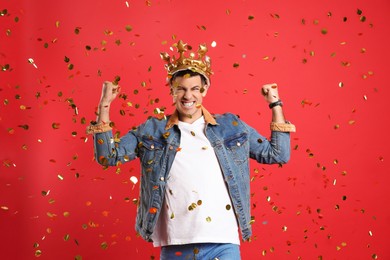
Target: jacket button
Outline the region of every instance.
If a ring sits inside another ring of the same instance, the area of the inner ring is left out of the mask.
[[[164,177],[160,177],[160,180],[163,181],[164,181]]]
[[[240,142],[237,142],[237,146],[241,146]]]
[[[154,149],[154,145],[151,145],[151,149]]]
[[[173,150],[173,146],[169,146],[169,150]]]

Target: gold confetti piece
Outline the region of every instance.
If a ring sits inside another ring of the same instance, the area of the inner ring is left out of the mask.
[[[231,205],[229,204],[227,204],[225,208],[227,209],[225,210],[230,210],[231,209]]]
[[[203,146],[202,149],[203,150],[207,150],[209,148],[207,146]]]
[[[238,68],[239,67],[239,63],[234,63],[233,66],[233,68]]]
[[[49,195],[50,191],[50,190],[46,191],[41,191],[42,196],[46,196]]]
[[[62,175],[58,174],[57,176],[59,180],[62,180],[60,181],[64,180],[64,177]]]
[[[283,232],[286,232],[287,230],[287,226],[283,226],[282,228]]]
[[[6,9],[2,9],[4,10],[0,10],[0,16],[6,16],[8,14],[8,10]]]
[[[1,206],[0,208],[5,211],[8,211],[9,209],[9,207],[5,206]]]
[[[54,213],[48,212],[47,211],[47,216],[50,218],[54,218],[58,216]]]
[[[59,129],[60,123],[52,123],[52,128],[55,129]]]
[[[125,28],[127,32],[133,31],[131,30],[133,29],[132,26],[128,25],[126,25]]]
[[[339,82],[338,86],[341,88],[344,87],[344,83],[343,82]]]
[[[195,136],[195,134],[192,130],[191,132],[191,135],[194,136]]]
[[[30,59],[29,57],[28,62],[33,65],[36,69],[38,68],[33,59],[31,57]]]
[[[163,138],[166,139],[170,136],[170,132],[166,132],[163,134]]]
[[[370,236],[373,236],[372,231],[370,231],[368,232]]]
[[[377,254],[372,254],[371,258],[372,256],[372,259],[378,259],[378,258]]]
[[[10,65],[8,64],[4,64],[6,65],[0,65],[1,66],[1,70],[4,71],[10,70]]]
[[[322,34],[326,35],[328,32],[326,28],[322,28],[321,31]]]
[[[174,219],[174,217],[175,217],[173,212],[172,211],[170,218],[170,219]]]
[[[248,20],[253,20],[255,17],[253,15],[249,15],[248,18]]]
[[[35,252],[35,256],[38,257],[40,257],[42,255],[42,251],[40,250],[36,250]]]
[[[74,29],[74,33],[77,35],[80,33],[81,27],[77,27]]]
[[[368,99],[366,95],[363,95],[363,99],[366,100]]]
[[[68,241],[70,237],[70,235],[68,234],[66,234],[63,239],[65,240],[63,241]]]
[[[70,212],[66,211],[63,213],[64,218],[65,217],[69,217],[70,216]]]
[[[207,222],[211,222],[211,217],[207,217],[206,220]]]
[[[109,247],[108,246],[107,242],[102,242],[101,245],[100,245],[103,250],[105,250]]]
[[[197,203],[198,206],[201,206],[202,204],[202,200],[198,200]]]

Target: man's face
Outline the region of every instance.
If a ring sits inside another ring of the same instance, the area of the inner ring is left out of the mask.
[[[173,97],[174,102],[177,110],[179,114],[179,119],[184,122],[192,123],[193,122],[202,116],[202,112],[200,108],[203,99],[206,95],[208,86],[206,85],[202,85],[201,77],[199,75],[191,77],[187,77],[187,74],[182,77],[176,77],[172,83],[171,89]]]

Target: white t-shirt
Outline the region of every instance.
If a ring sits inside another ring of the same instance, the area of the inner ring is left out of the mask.
[[[232,205],[224,179],[217,159],[213,149],[204,132],[205,128],[205,119],[202,117],[191,124],[183,122],[179,122],[179,128],[181,132],[180,149],[177,153],[171,169],[166,185],[166,191],[162,209],[160,216],[157,222],[156,228],[152,236],[154,246],[162,246],[179,244],[200,243],[229,243],[240,244],[238,232],[238,226]]]

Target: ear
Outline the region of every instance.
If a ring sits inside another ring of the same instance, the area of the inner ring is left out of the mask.
[[[207,93],[209,86],[207,85],[205,85],[201,88],[203,88],[203,92],[201,93],[203,98],[204,97],[205,97]]]

